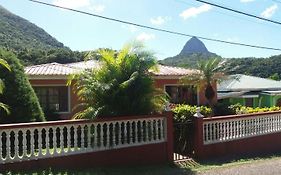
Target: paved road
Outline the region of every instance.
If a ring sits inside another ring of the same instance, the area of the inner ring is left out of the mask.
[[[252,162],[254,163],[249,163],[220,168],[216,168],[206,171],[202,173],[198,173],[198,175],[281,175],[281,158],[275,158],[271,159],[258,161]]]

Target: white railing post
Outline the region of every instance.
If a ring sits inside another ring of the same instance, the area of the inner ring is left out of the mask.
[[[63,127],[60,127],[59,130],[59,137],[60,135],[59,140],[60,149],[60,153],[61,155],[64,151],[64,141],[63,137],[64,139],[63,134]]]
[[[41,157],[42,151],[42,128],[40,128],[36,131],[38,131],[38,140],[37,138],[38,144],[38,157]]]
[[[57,127],[54,127],[53,130],[53,148],[54,152],[53,150],[53,155],[57,155],[58,154],[57,149]]]
[[[48,156],[50,155],[50,146],[49,141],[50,143],[49,134],[49,129],[51,128],[47,127],[45,129],[46,140],[45,138],[46,144],[45,142],[46,148],[45,147],[46,152],[45,155]]]
[[[6,152],[7,150],[6,156],[7,154],[6,159],[11,159],[11,145],[10,138],[11,134],[10,136],[11,132],[12,131],[7,131],[6,134],[7,141],[6,142],[6,147],[7,145]]]
[[[14,135],[15,138],[14,147],[15,154],[14,152],[14,158],[15,160],[19,160],[19,136],[18,132],[19,132],[16,128],[16,130],[14,130],[15,137]]]

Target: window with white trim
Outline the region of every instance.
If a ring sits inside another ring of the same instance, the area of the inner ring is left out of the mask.
[[[42,86],[36,86],[38,87],[33,87],[36,93],[39,100],[40,104],[44,111],[63,112],[67,112],[69,111],[69,107],[68,105],[69,101],[68,92],[68,87],[64,86],[52,86],[48,87]]]

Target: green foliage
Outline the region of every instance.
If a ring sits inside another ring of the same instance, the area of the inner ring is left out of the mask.
[[[196,68],[197,63],[198,61],[202,61],[207,60],[214,57],[219,57],[219,56],[213,53],[192,53],[190,54],[179,54],[173,57],[170,57],[160,61],[158,61],[162,64],[171,66],[175,66],[189,68]]]
[[[5,60],[0,58],[0,66],[1,66],[5,68],[10,71],[11,71],[10,66],[8,64]],[[5,104],[0,101],[0,111],[1,109],[3,110],[8,114],[10,114],[9,107]],[[0,78],[0,95],[2,95],[5,87],[3,80]]]
[[[140,115],[162,110],[166,101],[165,97],[160,91],[156,91],[154,87],[153,81],[148,71],[156,65],[156,58],[149,52],[144,51],[142,46],[138,45],[128,45],[118,52],[111,50],[99,50],[101,65],[100,69],[87,70],[70,78],[69,84],[71,84],[72,80],[76,80],[74,85],[77,89],[76,93],[84,103],[85,108],[86,109],[75,115],[75,118],[91,118],[109,116]]]
[[[5,84],[6,90],[4,94],[0,97],[0,101],[6,104],[10,107],[10,115],[7,115],[4,111],[0,111],[0,123],[13,123],[26,122],[41,121],[45,121],[44,116],[36,95],[29,82],[24,72],[23,66],[19,62],[15,55],[9,52],[0,49],[0,57],[2,58],[10,65],[11,71],[0,67],[0,79],[2,79]]]
[[[192,119],[192,118],[197,111],[197,107],[199,106],[192,106],[183,104],[179,104],[181,105],[178,105],[174,108],[172,110],[174,113],[174,121],[178,123],[183,123]],[[203,116],[207,117],[211,115],[212,113],[212,109],[208,107],[204,106],[200,106],[200,112]]]
[[[26,49],[35,48],[42,50],[45,50],[55,48],[64,48],[63,44],[59,42],[54,38],[47,33],[42,29],[26,20],[20,17],[13,14],[5,9],[1,6],[0,7],[0,48],[2,47],[6,48],[10,50],[14,50],[18,51]]]
[[[213,106],[213,102],[212,102],[215,96],[215,91],[212,86],[213,83],[227,78],[225,69],[223,66],[224,62],[219,58],[214,58],[207,60],[203,61],[199,61],[197,67],[198,71],[197,71],[182,78],[181,81],[184,84],[190,85],[191,84],[195,85],[199,87],[204,87],[205,89],[205,96],[208,101],[208,105]]]
[[[4,48],[15,53],[23,65],[30,65],[46,63],[52,62],[65,63],[81,61],[83,58],[85,53],[72,51],[47,33],[42,29],[26,20],[20,17],[13,14],[0,6],[0,48]]]
[[[274,75],[269,76],[269,80],[270,79],[278,81],[280,80],[279,74],[277,73],[272,74]]]
[[[267,78],[274,75],[274,79],[281,76],[281,68],[280,70],[281,64],[281,55],[275,55],[277,56],[272,56],[268,58],[236,58],[228,59],[229,64],[228,66],[232,68],[236,68],[230,73],[235,74],[243,74],[255,76],[265,78]]]
[[[16,53],[18,57],[22,62],[25,65],[41,64],[53,62],[62,63],[62,64],[67,63],[82,61],[84,57],[85,53],[84,52],[80,52],[72,51],[68,49],[60,48],[56,49],[44,50],[35,49],[23,50]]]
[[[239,104],[234,104],[236,105],[231,105],[229,108],[233,110],[237,114],[244,114],[257,113],[266,112],[281,111],[281,107],[276,106],[270,107],[255,107],[257,108],[243,106]]]

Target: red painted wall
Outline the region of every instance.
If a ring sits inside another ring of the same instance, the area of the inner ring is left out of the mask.
[[[146,164],[146,165],[158,163],[163,163],[168,161],[166,151],[167,148],[166,143],[160,143],[156,144],[152,144],[148,145],[125,148],[90,153],[86,153],[77,155],[66,156],[53,158],[42,159],[30,161],[0,165],[1,167],[0,171],[11,170],[15,171],[18,170],[28,170],[46,168],[50,167],[54,168],[73,169],[79,169],[87,167],[94,168],[92,167],[109,166],[116,166],[121,165],[125,166],[134,165],[142,165]]]

